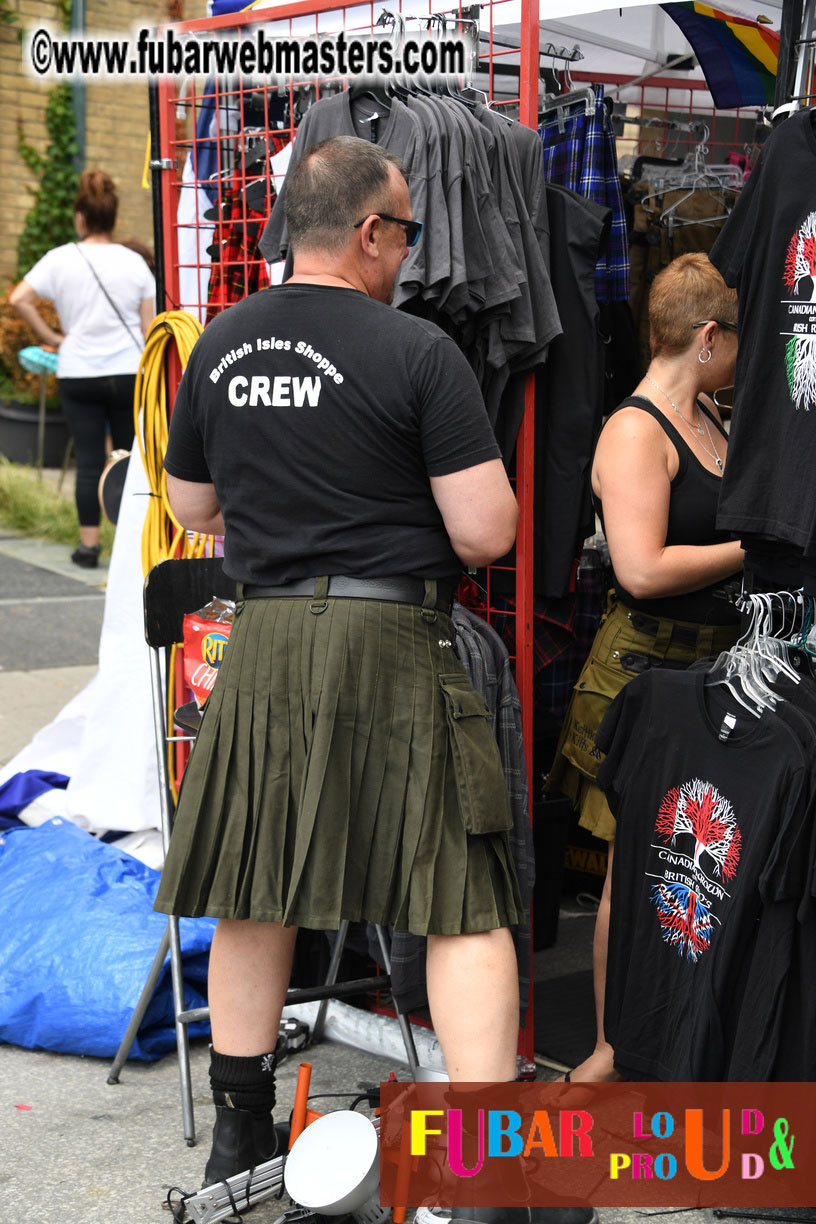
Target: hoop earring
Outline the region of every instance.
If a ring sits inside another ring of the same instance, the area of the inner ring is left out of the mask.
[[[710,361],[712,354],[710,349],[706,350],[701,349],[698,355],[698,361],[702,364],[706,364]],[[702,356],[705,351],[706,356]]]

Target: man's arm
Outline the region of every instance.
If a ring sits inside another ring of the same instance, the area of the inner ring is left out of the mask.
[[[186,481],[166,473],[167,493],[171,508],[178,522],[187,529],[205,534],[225,535],[225,526],[213,484]]]
[[[432,494],[441,514],[454,551],[465,566],[480,566],[488,564],[506,554],[514,544],[518,515],[518,506],[501,460],[497,458],[447,475],[430,478]]]

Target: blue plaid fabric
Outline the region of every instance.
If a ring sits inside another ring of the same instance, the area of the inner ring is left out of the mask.
[[[538,130],[544,147],[544,173],[547,181],[573,190],[612,210],[611,230],[607,250],[601,254],[596,267],[596,296],[599,303],[628,301],[630,291],[629,243],[616,155],[615,138],[610,116],[604,103],[602,85],[595,85],[596,100],[593,113],[587,115],[583,102],[568,110],[561,116],[557,112],[540,125]]]

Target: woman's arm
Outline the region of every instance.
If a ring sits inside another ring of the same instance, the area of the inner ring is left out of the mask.
[[[660,598],[692,592],[735,574],[742,568],[744,554],[737,541],[708,545],[666,545],[671,480],[676,470],[676,453],[658,423],[638,409],[623,409],[614,414],[601,433],[593,466],[593,487],[603,504],[605,533],[615,574],[623,587],[637,599]]]
[[[23,279],[12,291],[9,298],[10,304],[44,343],[55,348],[59,347],[64,339],[63,335],[53,330],[41,316],[35,304],[38,296],[30,284]]]

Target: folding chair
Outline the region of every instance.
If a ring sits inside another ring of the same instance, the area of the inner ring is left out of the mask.
[[[145,635],[150,651],[151,685],[159,781],[162,842],[166,855],[173,824],[174,807],[167,764],[167,745],[173,742],[194,741],[198,720],[195,702],[176,711],[174,723],[189,729],[191,734],[180,736],[167,734],[167,706],[170,651],[173,645],[183,640],[183,616],[204,607],[214,595],[234,600],[236,593],[235,583],[224,574],[221,558],[167,560],[151,568],[144,585],[144,613]],[[178,1054],[184,1136],[189,1146],[195,1145],[195,1134],[187,1025],[210,1017],[208,1007],[186,1009],[182,961],[177,918],[169,915],[166,930],[126,1032],[109,1071],[107,1083],[116,1084],[160,976],[169,947]],[[375,927],[386,974],[337,984],[336,980],[349,924],[345,920],[340,926],[325,979],[322,985],[288,990],[287,1005],[320,1000],[321,1004],[312,1032],[313,1039],[320,1039],[329,999],[352,996],[365,990],[390,989],[390,947],[386,929]],[[416,1075],[418,1060],[409,1022],[396,1008],[411,1074]]]

